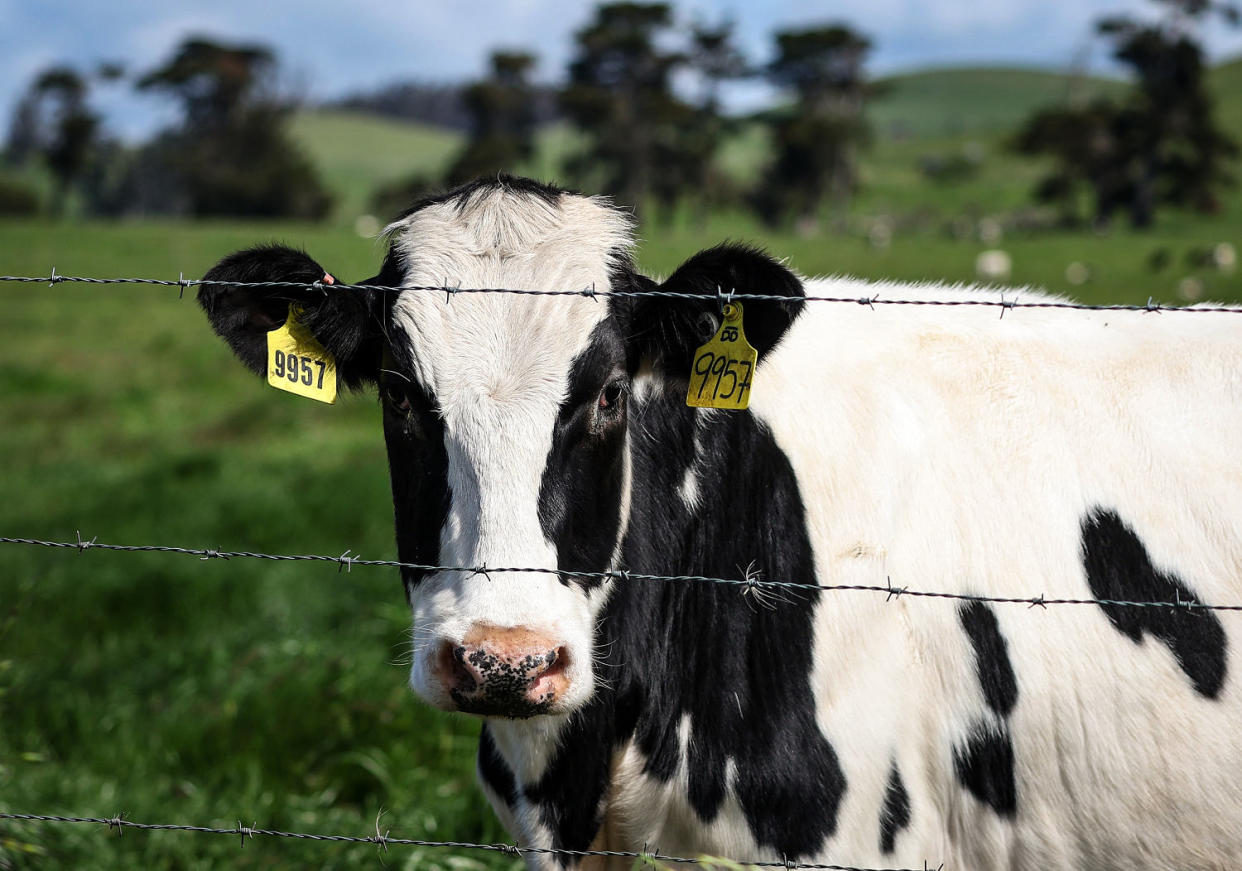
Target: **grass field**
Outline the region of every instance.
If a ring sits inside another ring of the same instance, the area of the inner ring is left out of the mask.
[[[0,545],[0,807],[8,810],[234,826],[235,822],[312,832],[368,834],[378,813],[393,836],[494,841],[505,837],[473,784],[474,722],[425,710],[404,687],[409,615],[394,570],[211,560],[154,554],[73,553]],[[387,475],[376,405],[370,397],[346,397],[333,408],[273,391],[241,370],[192,302],[165,287],[0,284],[0,535],[67,540],[80,533],[106,542],[389,557],[394,554]],[[1242,301],[1242,277],[1187,263],[1189,254],[1222,240],[1242,244],[1242,197],[1234,194],[1218,218],[1169,214],[1151,234],[1009,233],[998,243],[948,236],[943,226],[955,216],[1000,214],[1018,205],[1036,169],[1003,152],[1003,130],[982,124],[967,133],[880,141],[867,160],[868,185],[853,214],[858,226],[878,216],[934,215],[876,248],[861,231],[809,238],[764,233],[745,215],[714,214],[705,226],[643,227],[642,266],[661,274],[703,246],[725,238],[758,240],[805,273],[847,273],[904,279],[970,280],[978,251],[997,243],[1015,259],[1013,282],[1037,284],[1093,301],[1174,301],[1178,281],[1195,275],[1212,298]],[[303,246],[341,278],[360,279],[373,273],[383,252],[343,222],[323,226],[159,223],[0,223],[0,273],[166,277],[201,275],[221,255],[257,241],[279,239]],[[0,823],[0,868],[163,869],[388,867],[464,871],[513,865],[505,856],[397,848],[382,858],[370,847],[224,839],[173,833],[111,835],[101,830]],[[302,118],[299,134],[349,203],[371,176],[397,177],[410,151],[445,159],[452,142],[441,133],[376,126],[364,137],[369,157],[360,159],[336,117]],[[985,155],[977,177],[949,189],[923,180],[916,169],[920,155],[949,150],[979,141]],[[1071,287],[1064,276],[1071,261],[1089,265],[1091,281]],[[760,144],[740,142],[731,158],[744,168]],[[543,153],[570,145],[568,131],[551,131]],[[1171,265],[1152,272],[1148,258],[1167,250]],[[1236,97],[1226,113],[1242,129]]]

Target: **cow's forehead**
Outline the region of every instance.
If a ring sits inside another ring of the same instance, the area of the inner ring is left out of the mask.
[[[533,290],[607,290],[614,270],[627,265],[633,241],[631,219],[600,199],[567,194],[545,195],[500,186],[478,189],[418,210],[388,229],[405,286],[447,285],[468,288],[509,288]],[[447,417],[454,416],[444,403],[467,405],[560,402],[572,360],[587,344],[595,326],[607,316],[607,305],[582,297],[479,293],[448,295],[408,290],[398,295],[392,310],[395,342],[402,342],[419,383],[437,397]]]

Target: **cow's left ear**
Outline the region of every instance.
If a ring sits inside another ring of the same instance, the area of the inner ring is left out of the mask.
[[[280,327],[286,321],[291,304],[298,304],[303,324],[335,359],[338,373],[346,385],[354,388],[377,379],[382,352],[380,321],[383,303],[376,291],[333,289],[336,279],[306,253],[276,244],[241,250],[221,260],[205,276],[197,297],[216,333],[226,341],[242,363],[257,374],[265,373],[267,361],[267,333]],[[301,287],[251,287],[254,282],[289,282],[306,285]]]
[[[758,294],[785,298],[780,300],[742,301],[744,334],[757,351],[760,361],[778,342],[804,306],[802,284],[792,272],[760,250],[740,245],[724,244],[698,253],[679,267],[662,285],[646,289],[690,295],[691,300],[644,293],[632,299],[621,318],[633,360],[647,360],[669,376],[689,378],[692,355],[697,347],[712,338],[721,323],[721,301],[729,294]]]

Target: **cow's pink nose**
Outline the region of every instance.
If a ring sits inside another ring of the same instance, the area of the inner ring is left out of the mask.
[[[533,631],[522,627],[506,628],[480,625],[471,629],[460,643],[446,641],[441,645],[437,662],[439,678],[460,711],[484,715],[519,718],[545,713],[568,688],[568,653],[564,647]]]

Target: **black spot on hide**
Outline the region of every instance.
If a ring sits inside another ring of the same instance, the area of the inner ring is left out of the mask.
[[[1114,601],[1149,601],[1193,605],[1201,602],[1179,577],[1154,566],[1141,539],[1115,512],[1097,508],[1083,517],[1081,551],[1086,577],[1093,596],[1098,599]],[[1227,638],[1221,622],[1213,612],[1191,608],[1149,607],[1103,604],[1101,608],[1114,628],[1139,645],[1145,634],[1150,634],[1167,646],[1197,693],[1206,698],[1217,699],[1226,677]]]
[[[910,823],[911,818],[909,798],[895,761],[890,769],[880,818],[880,849],[887,856],[895,851],[895,840],[898,833]]]
[[[972,730],[965,742],[954,749],[954,765],[959,782],[980,801],[992,808],[998,815],[1011,818],[1016,815],[1017,801],[1014,767],[1014,752],[1007,726],[994,727],[980,722]]]

